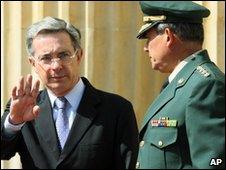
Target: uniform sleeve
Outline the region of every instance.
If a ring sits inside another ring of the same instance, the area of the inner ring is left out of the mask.
[[[225,153],[225,85],[223,81],[213,80],[204,80],[196,86],[192,92],[187,105],[185,120],[186,122],[186,130],[188,137],[192,166],[198,169],[216,169],[224,167]],[[224,161],[218,165],[214,164],[210,161],[214,161],[218,160],[216,159]]]

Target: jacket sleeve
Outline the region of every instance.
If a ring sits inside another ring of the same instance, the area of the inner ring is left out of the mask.
[[[191,94],[187,106],[185,120],[186,118],[186,129],[188,137],[190,152],[191,160],[193,167],[197,168],[206,169],[224,168],[225,152],[225,85],[223,81],[208,79],[198,84]],[[211,164],[211,160],[216,160],[220,158],[223,162],[218,165]]]
[[[7,104],[2,117],[1,118],[1,160],[8,160],[13,157],[16,153],[18,148],[19,142],[20,144],[21,133],[20,131],[15,135],[13,137],[9,138],[5,136],[3,131],[4,129],[4,123],[8,114],[9,114],[10,104],[10,100]]]
[[[117,129],[117,135],[116,140],[117,145],[114,156],[115,167],[112,169],[135,169],[135,165],[137,160],[138,148],[138,129],[135,114],[131,103],[129,102],[123,106],[123,110],[120,115],[118,122]]]

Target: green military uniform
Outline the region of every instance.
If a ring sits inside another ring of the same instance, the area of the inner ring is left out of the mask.
[[[140,133],[140,145],[137,163],[137,168],[146,169],[159,169],[206,168],[211,169],[224,168],[225,154],[225,80],[225,76],[210,59],[206,50],[201,50],[193,55],[188,62],[165,89],[160,94],[154,101],[148,109],[141,126]],[[157,15],[161,5],[161,14],[168,10],[165,15],[170,15],[171,10],[176,6],[174,1],[168,1],[165,5],[161,0],[158,3],[145,1],[140,3],[142,10],[147,17],[151,12],[153,8],[155,11],[153,15]],[[138,38],[145,38],[145,33],[151,28],[153,23],[158,22],[162,22],[162,20],[144,23],[147,25],[139,31]],[[181,9],[184,4],[178,5],[174,12],[176,16],[187,16],[182,14],[186,10],[193,9],[191,2],[184,2],[191,5],[186,8]],[[197,15],[200,19],[205,16],[208,16],[208,10],[193,4]],[[187,11],[188,15],[194,15],[192,14]],[[178,4],[183,2],[176,2]],[[217,160],[219,163],[217,166]],[[159,15],[158,18],[161,19]]]

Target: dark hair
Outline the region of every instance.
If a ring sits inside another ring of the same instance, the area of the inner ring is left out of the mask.
[[[204,38],[204,32],[203,25],[199,23],[160,23],[155,26],[155,31],[156,29],[157,34],[163,34],[165,28],[169,28],[172,31],[183,41],[193,41],[198,42],[202,44],[203,44]]]

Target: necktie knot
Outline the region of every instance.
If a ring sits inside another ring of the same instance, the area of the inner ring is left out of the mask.
[[[55,106],[59,109],[64,109],[66,106],[66,98],[64,97],[59,97],[57,98],[56,98],[55,102]]]

